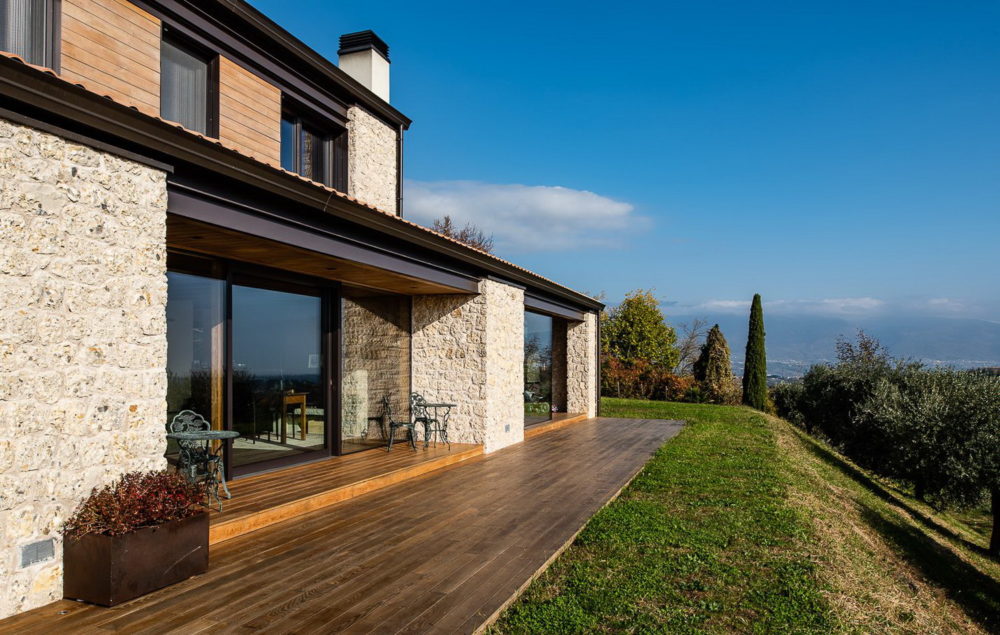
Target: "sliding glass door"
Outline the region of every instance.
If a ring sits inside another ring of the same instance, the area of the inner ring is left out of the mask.
[[[553,390],[552,392],[552,368],[553,318],[541,314],[525,311],[524,316],[524,404],[525,426],[546,421],[551,418]]]
[[[328,393],[325,379],[324,330],[324,308],[322,294],[236,284],[231,286],[232,328],[232,428],[242,434],[231,446],[231,464],[236,473],[251,471],[265,463],[272,465],[298,461],[309,455],[329,454],[327,427]]]

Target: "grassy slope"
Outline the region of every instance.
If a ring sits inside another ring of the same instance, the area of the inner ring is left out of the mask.
[[[655,412],[640,403],[630,409],[604,412],[610,416],[681,418],[697,422],[659,450],[621,497],[596,515],[574,543],[501,618],[496,630],[515,632],[572,632],[596,630],[687,631],[705,628],[720,631],[776,630],[825,631],[831,626],[831,616],[821,593],[810,553],[803,546],[808,521],[786,502],[774,433],[766,419],[746,409],[671,404],[669,411]]]
[[[686,419],[691,425],[661,449],[622,496],[593,518],[575,543],[500,619],[495,629],[506,632],[609,630],[715,631],[976,632],[1000,630],[1000,566],[981,554],[982,536],[952,516],[940,516],[876,482],[841,457],[781,421],[742,408],[605,399],[605,416]]]

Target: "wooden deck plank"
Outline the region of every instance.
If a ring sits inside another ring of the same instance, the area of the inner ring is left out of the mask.
[[[109,610],[64,600],[0,622],[0,631],[25,632],[231,632],[474,632],[482,627],[561,551],[596,511],[618,493],[663,442],[678,432],[679,424],[661,421],[594,419],[541,434],[521,444],[361,496],[212,546],[209,573]]]

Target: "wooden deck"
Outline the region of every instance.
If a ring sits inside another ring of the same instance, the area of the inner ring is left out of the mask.
[[[562,413],[557,413],[552,415],[551,419],[547,421],[527,426],[524,431],[524,438],[529,439],[539,435],[587,420],[586,414]]]
[[[271,633],[384,632],[475,632],[491,622],[508,603],[569,544],[591,515],[616,495],[664,441],[676,434],[681,425],[675,422],[611,419],[593,419],[536,436],[521,444],[358,497],[212,546],[210,572],[110,610],[63,600],[0,622],[0,632],[126,632],[130,633],[263,632]]]
[[[452,443],[450,451],[447,445],[440,443],[425,449],[421,443],[415,452],[405,443],[398,443],[390,453],[379,448],[236,480],[229,484],[233,499],[223,501],[223,512],[211,512],[210,544],[214,544],[413,478],[479,456],[483,450],[481,445]]]

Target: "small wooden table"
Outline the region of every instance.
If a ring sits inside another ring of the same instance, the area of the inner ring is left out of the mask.
[[[300,424],[300,440],[306,440],[307,418],[306,408],[307,406],[307,397],[308,393],[302,392],[294,393],[283,393],[281,420],[281,443],[286,443],[287,437],[287,411],[289,406],[299,405],[301,409]]]

